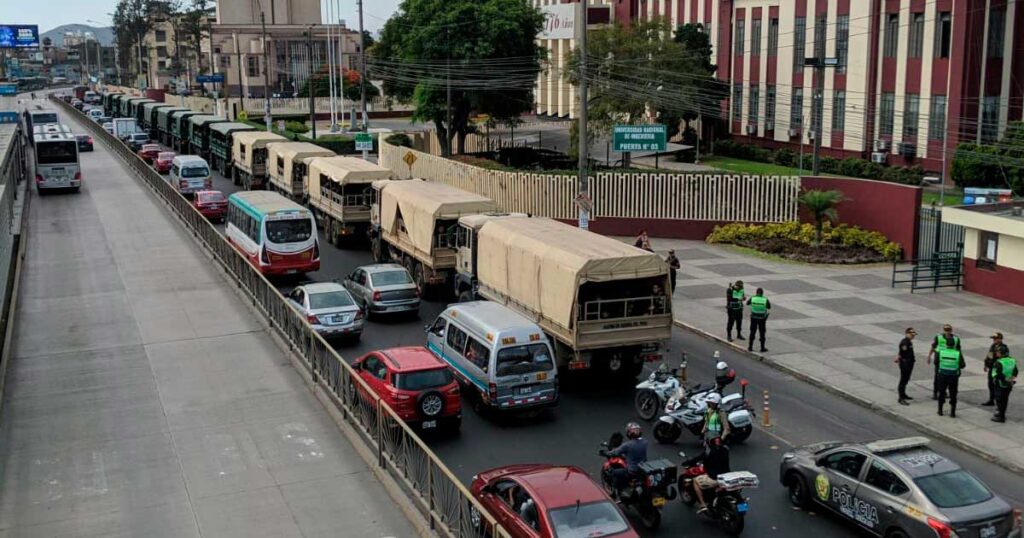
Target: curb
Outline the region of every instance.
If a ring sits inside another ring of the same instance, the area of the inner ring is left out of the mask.
[[[962,440],[949,434],[921,424],[876,403],[872,401],[841,389],[812,376],[806,374],[761,354],[748,351],[746,348],[727,341],[704,330],[677,320],[673,320],[674,325],[707,339],[729,347],[746,357],[768,365],[775,369],[786,373],[807,383],[890,418],[919,431],[937,438],[958,448],[1018,474],[1024,474],[1024,467],[1002,459]]]

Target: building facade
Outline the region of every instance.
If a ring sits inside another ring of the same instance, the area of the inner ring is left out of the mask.
[[[998,203],[948,208],[943,209],[943,221],[964,226],[965,230],[963,253],[963,283],[966,290],[1024,306],[1024,207],[1019,203]]]

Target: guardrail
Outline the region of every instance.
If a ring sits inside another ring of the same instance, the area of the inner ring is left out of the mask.
[[[77,116],[97,140],[102,142],[130,168],[142,181],[165,201],[201,245],[207,249],[246,293],[278,333],[302,359],[314,382],[326,391],[344,419],[352,425],[363,440],[377,455],[377,465],[388,472],[404,490],[429,523],[430,529],[441,535],[454,538],[471,537],[509,537],[494,516],[487,511],[412,429],[403,422],[393,409],[380,399],[349,365],[287,302],[285,296],[232,247],[216,228],[162,177],[119,140],[81,113],[59,99],[54,99],[67,113]]]

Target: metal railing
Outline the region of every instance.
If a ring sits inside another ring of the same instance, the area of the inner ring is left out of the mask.
[[[273,285],[227,242],[217,229],[163,178],[122,143],[93,122],[82,120],[85,126],[132,170],[136,176],[163,199],[200,244],[210,252],[251,299],[253,305],[265,316],[272,326],[302,360],[314,382],[324,389],[345,420],[352,425],[369,448],[376,453],[376,464],[394,478],[429,523],[430,528],[439,535],[456,538],[469,537],[505,537],[509,535],[458,479],[402,419],[388,405],[372,392],[369,386],[329,344],[309,326],[305,318],[287,304],[287,300]],[[84,118],[79,112],[60,100],[55,101],[69,113]]]
[[[959,290],[962,286],[963,273],[962,250],[962,244],[955,250],[935,253],[932,257],[916,259],[905,262],[894,262],[893,269],[891,287],[895,288],[898,284],[910,284],[911,292],[922,289],[931,289],[935,291],[940,288],[946,288],[953,287]]]
[[[583,308],[581,312],[581,320],[588,321],[659,315],[668,313],[668,301],[665,296],[651,296],[619,299],[597,300],[583,302]]]

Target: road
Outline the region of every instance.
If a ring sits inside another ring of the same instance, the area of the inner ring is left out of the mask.
[[[677,364],[682,350],[688,354],[690,380],[711,381],[716,352],[750,382],[748,398],[760,410],[763,390],[771,394],[771,428],[757,428],[747,443],[732,450],[732,468],[751,470],[761,478],[761,487],[747,492],[751,500],[746,532],[751,536],[861,536],[833,516],[803,513],[791,507],[777,477],[780,456],[788,447],[826,440],[860,440],[917,435],[916,431],[835,396],[688,331],[676,327],[667,352],[671,365]],[[466,407],[462,432],[456,437],[427,439],[436,452],[460,479],[468,483],[474,474],[485,469],[513,463],[538,462],[579,465],[596,475],[603,460],[596,454],[599,443],[634,417],[632,387],[608,387],[569,377],[564,378],[562,400],[556,412],[544,419],[483,418]],[[419,319],[372,320],[358,343],[338,346],[338,351],[350,361],[373,349],[424,344],[423,326],[433,320],[446,305],[425,300]],[[1024,506],[1024,489],[1019,487],[1021,477],[963,451],[940,442],[933,442],[933,447],[968,468],[1015,506]],[[340,280],[357,266],[373,262],[367,249],[337,249],[321,238],[321,271],[307,276],[315,281]],[[667,505],[661,530],[644,536],[677,536],[682,528],[697,530],[700,536],[724,535],[717,527],[699,521],[691,510],[677,501]],[[694,452],[700,448],[695,438],[685,436],[674,446],[651,445],[650,458],[665,457],[676,460],[678,451]],[[228,180],[215,173],[214,187],[228,194],[239,189]],[[296,281],[280,283],[283,289],[296,285]],[[644,424],[649,439],[652,425]],[[917,405],[932,405],[930,399]]]

